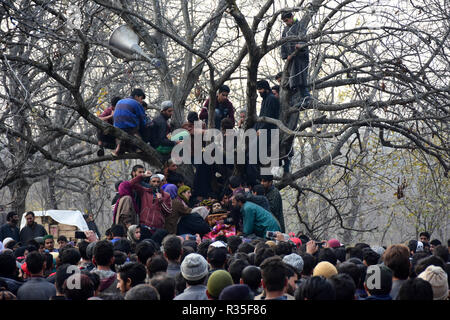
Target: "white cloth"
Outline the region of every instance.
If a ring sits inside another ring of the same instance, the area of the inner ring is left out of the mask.
[[[208,216],[209,212],[207,208],[204,206],[200,206],[202,207],[196,207],[192,209],[191,213],[197,213],[204,219]]]
[[[59,223],[63,224],[76,226],[80,231],[88,231],[89,229],[83,215],[80,211],[76,210],[49,210],[45,211],[33,211],[36,216],[50,216],[51,218]],[[22,229],[26,224],[25,213],[24,213],[21,220],[20,229]]]

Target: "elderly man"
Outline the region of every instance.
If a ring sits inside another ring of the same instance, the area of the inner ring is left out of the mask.
[[[174,106],[172,101],[168,100],[163,102],[160,107],[160,114],[153,120],[152,133],[150,143],[159,153],[164,154],[169,154],[174,146],[182,141],[171,141],[168,137],[172,130],[167,121],[172,117],[174,110]]]
[[[165,217],[170,214],[172,214],[172,207],[170,195],[162,190],[160,187],[161,180],[159,175],[150,175],[150,171],[137,176],[130,181],[133,189],[136,190],[141,200],[140,213],[139,215],[140,223],[153,228],[160,229],[164,227],[165,221]],[[151,176],[150,181],[150,188],[147,188],[141,185],[142,179]]]

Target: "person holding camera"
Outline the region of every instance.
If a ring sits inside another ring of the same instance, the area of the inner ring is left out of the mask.
[[[137,193],[141,201],[139,216],[139,221],[140,223],[152,228],[160,229],[164,228],[165,220],[166,217],[172,214],[172,206],[171,199],[169,194],[160,189],[161,180],[159,175],[151,175],[151,172],[148,171],[130,180],[131,186]],[[141,181],[150,176],[150,188],[142,186]]]

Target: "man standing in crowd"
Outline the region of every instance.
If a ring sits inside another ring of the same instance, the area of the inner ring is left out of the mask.
[[[34,212],[30,211],[28,212],[27,212],[25,216],[26,222],[26,226],[21,229],[20,234],[20,243],[21,241],[24,245],[25,244],[29,241],[37,237],[43,237],[48,234],[45,228],[41,225],[35,222],[35,216]]]
[[[270,206],[270,211],[275,217],[278,221],[280,225],[282,233],[285,233],[285,225],[283,212],[282,199],[281,195],[279,191],[273,184],[273,176],[269,175],[261,176],[261,183],[265,189],[265,195],[269,202]]]
[[[142,105],[145,95],[143,89],[134,89],[132,92],[130,97],[121,100],[117,102],[113,115],[114,122],[114,126],[121,129],[129,134],[137,137],[141,137],[140,132],[146,125],[146,116],[145,111]],[[118,139],[116,139],[116,148],[112,153],[115,157],[123,152],[121,148],[121,141]]]
[[[214,127],[219,130],[221,129],[221,121],[226,118],[230,118],[234,126],[235,120],[234,114],[235,110],[231,102],[229,101],[228,96],[230,92],[230,88],[226,85],[222,85],[218,90],[214,121],[215,121]],[[207,123],[208,123],[208,118],[209,98],[205,102],[205,103],[200,112],[199,118]]]
[[[6,220],[7,218],[7,223],[0,227],[0,241],[2,241],[6,238],[10,237],[11,238],[17,242],[19,242],[19,230],[17,226],[18,222],[19,222],[19,218],[16,212],[12,211],[7,214]]]

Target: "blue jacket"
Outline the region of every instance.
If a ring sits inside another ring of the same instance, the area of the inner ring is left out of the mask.
[[[146,116],[145,111],[141,104],[136,100],[130,97],[121,100],[117,102],[114,113],[114,126],[121,129],[132,128],[143,128],[146,124]]]

